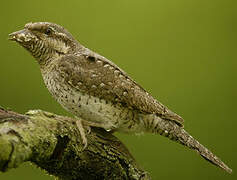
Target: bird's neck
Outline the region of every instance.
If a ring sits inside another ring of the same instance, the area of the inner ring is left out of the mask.
[[[60,58],[60,55],[56,53],[52,55],[47,55],[43,56],[40,58],[36,58],[36,59],[40,66],[40,69],[44,69],[48,68],[48,65],[49,67],[51,63],[57,59]]]

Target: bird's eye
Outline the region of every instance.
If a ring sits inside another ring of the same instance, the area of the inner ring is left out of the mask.
[[[48,27],[45,31],[46,36],[47,35],[50,35],[52,32],[53,31],[49,28]]]

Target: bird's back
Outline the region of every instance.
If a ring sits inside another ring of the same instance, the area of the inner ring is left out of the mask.
[[[184,120],[179,116],[171,111],[166,107],[160,103],[155,99],[146,91],[139,85],[134,81],[122,70],[117,66],[110,61],[103,57],[85,48],[85,50],[76,55],[68,55],[61,58],[57,59],[56,65],[56,69],[63,78],[68,85],[73,89],[78,90],[91,96],[96,97],[105,101],[114,104],[119,104],[130,109],[142,112],[142,113],[155,114],[159,116],[164,119],[174,121],[178,124],[182,126]]]

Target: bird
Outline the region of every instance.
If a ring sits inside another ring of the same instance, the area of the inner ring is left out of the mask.
[[[148,133],[159,134],[183,145],[197,152],[205,159],[231,174],[232,170],[214,154],[190,135],[184,128],[184,122],[183,118],[170,110],[156,99],[113,62],[84,46],[78,41],[63,27],[54,23],[46,22],[31,22],[26,24],[22,30],[9,34],[9,39],[16,42],[30,52],[39,65],[43,80],[50,93],[63,108],[75,115],[78,119],[76,122],[82,138],[83,143],[87,145],[86,133],[83,127],[99,127],[111,132],[140,133]]]

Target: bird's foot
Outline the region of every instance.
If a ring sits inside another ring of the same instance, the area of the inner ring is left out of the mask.
[[[77,119],[76,122],[77,127],[80,133],[83,146],[83,151],[87,146],[88,144],[85,131],[85,127],[84,125],[83,127],[82,120],[81,119]],[[86,128],[89,128],[90,130],[90,128],[88,125]]]
[[[103,128],[101,124],[99,123],[87,121],[83,120],[79,118],[77,118],[76,123],[77,126],[81,136],[83,147],[84,145],[83,150],[87,147],[88,143],[87,141],[86,134],[90,134],[91,130],[91,127],[98,127]]]

